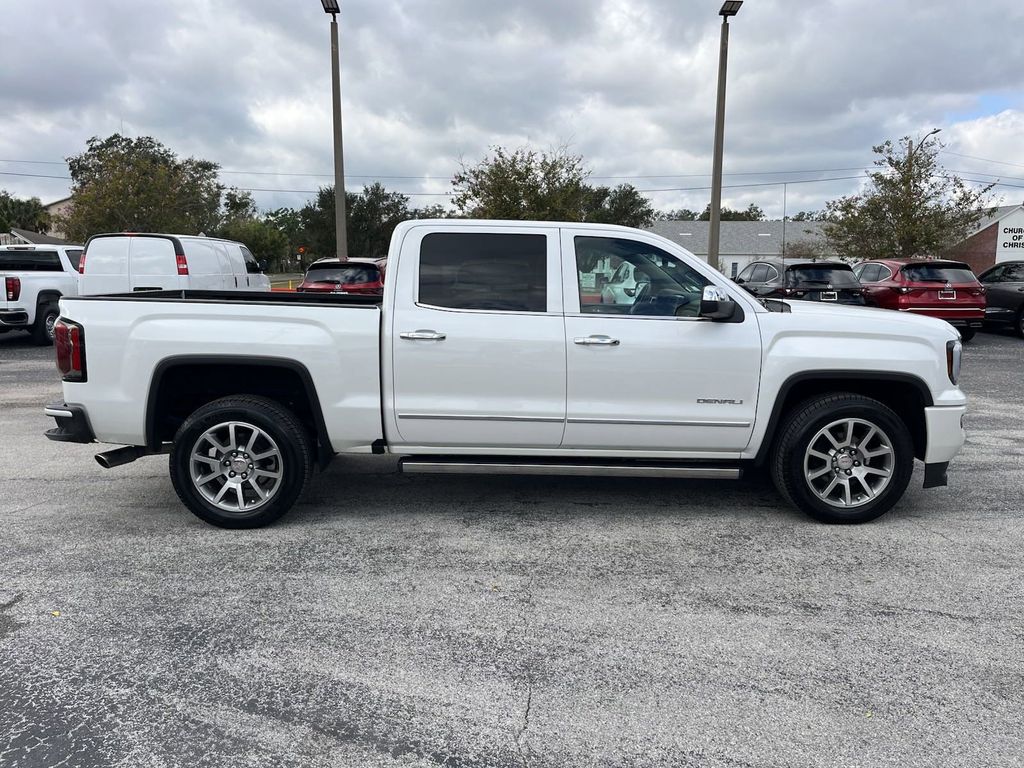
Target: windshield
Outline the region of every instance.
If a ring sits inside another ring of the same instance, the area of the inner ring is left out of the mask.
[[[377,282],[380,278],[380,271],[375,265],[326,265],[321,267],[311,267],[306,274],[306,280],[310,282],[321,282],[343,284],[356,284]]]
[[[786,279],[786,284],[791,286],[802,284],[815,284],[830,285],[842,288],[859,286],[859,282],[850,267],[834,266],[821,266],[807,265],[787,268]]]
[[[965,266],[920,264],[906,266],[901,270],[904,277],[907,281],[921,282],[962,283],[974,283],[976,279],[973,273]]]

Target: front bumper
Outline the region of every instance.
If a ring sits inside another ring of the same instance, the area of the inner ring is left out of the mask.
[[[924,460],[926,465],[947,463],[957,455],[965,442],[965,431],[963,425],[963,420],[967,406],[935,406],[925,408],[927,442]]]
[[[45,432],[45,436],[49,439],[60,442],[89,443],[97,442],[84,408],[79,405],[67,404],[62,401],[57,401],[47,405],[44,409],[45,414],[55,419],[57,426]]]

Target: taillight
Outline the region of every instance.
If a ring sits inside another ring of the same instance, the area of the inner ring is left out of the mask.
[[[186,257],[182,252],[176,255],[177,274],[187,276],[189,273]]]
[[[21,288],[21,282],[19,278],[15,277],[5,277],[5,291],[7,301],[14,301],[19,300]]]
[[[78,269],[78,273],[84,275],[85,269],[86,258],[86,254],[83,250],[83,252],[80,256],[79,260]]]
[[[84,330],[81,325],[59,317],[54,326],[54,340],[56,355],[56,365],[64,382],[82,382],[86,381]]]

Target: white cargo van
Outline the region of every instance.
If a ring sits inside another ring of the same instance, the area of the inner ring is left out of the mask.
[[[98,234],[89,239],[79,264],[81,295],[96,295],[170,289],[270,291],[270,282],[253,255],[242,243],[210,237],[145,233]]]

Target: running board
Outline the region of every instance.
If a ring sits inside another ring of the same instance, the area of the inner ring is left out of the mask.
[[[620,462],[616,463],[604,461],[557,461],[472,459],[432,457],[428,458],[406,458],[401,460],[399,466],[401,472],[415,474],[475,474],[498,475],[550,475],[624,477],[652,477],[702,479],[737,480],[742,476],[742,470],[738,467],[662,462]]]

